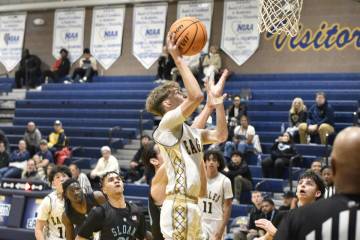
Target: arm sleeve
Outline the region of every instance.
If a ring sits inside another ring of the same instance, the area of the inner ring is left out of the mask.
[[[91,210],[88,216],[83,224],[80,228],[78,234],[81,237],[88,239],[91,237],[94,232],[97,232],[101,230],[104,216],[103,208],[101,207],[95,207],[97,208]]]
[[[51,204],[50,199],[49,197],[45,197],[42,201],[39,207],[38,208],[38,213],[37,218],[38,220],[47,221],[49,219],[49,215],[51,210]]]
[[[181,107],[180,106],[175,109],[170,111],[165,114],[160,123],[158,129],[160,131],[168,131],[180,125],[186,120],[181,111]]]
[[[232,190],[231,181],[227,178],[225,178],[223,188],[224,186],[224,199],[229,199],[233,198],[233,194]]]

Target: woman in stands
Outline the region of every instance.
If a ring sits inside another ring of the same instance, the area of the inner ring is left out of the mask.
[[[287,130],[294,138],[296,142],[299,142],[298,126],[302,123],[305,123],[307,119],[307,110],[306,106],[301,98],[295,98],[292,103],[291,109],[289,111],[289,127]]]

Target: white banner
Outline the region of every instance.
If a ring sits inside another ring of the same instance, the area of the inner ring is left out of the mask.
[[[252,56],[259,46],[260,34],[258,28],[258,19],[259,10],[258,8],[259,4],[258,0],[229,0],[224,2],[224,12],[221,45],[222,50],[230,56],[238,65],[242,65],[244,63]]]
[[[85,12],[85,8],[77,8],[75,9],[59,9],[55,11],[54,27],[53,40],[53,44],[52,53],[55,58],[59,58],[61,48],[66,48],[69,52],[69,58],[72,64],[82,55],[83,51],[84,30]]]
[[[197,18],[204,23],[205,26],[207,31],[208,40],[205,46],[202,51],[204,52],[208,52],[209,43],[210,39],[211,27],[213,11],[213,1],[211,0],[207,0],[203,1],[180,1],[178,2],[177,11],[177,18],[188,17],[195,17]]]
[[[121,6],[112,6],[110,7],[97,7],[93,9],[92,29],[91,36],[91,53],[104,68],[106,70],[119,58],[121,54],[122,42],[123,30],[125,11],[125,7]]]
[[[5,67],[7,72],[13,70],[20,61],[22,56],[22,51],[24,39],[24,35],[26,19],[26,13],[17,13],[19,14],[7,15],[1,15],[0,18],[0,61]]]
[[[167,4],[158,4],[156,5],[153,4],[149,5],[137,5],[134,7],[133,24],[133,54],[147,70],[155,63],[162,52],[162,48],[164,43],[164,39],[166,20],[167,8]]]

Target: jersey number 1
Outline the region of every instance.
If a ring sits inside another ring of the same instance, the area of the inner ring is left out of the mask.
[[[203,212],[206,213],[212,214],[212,202],[209,202],[203,201],[204,209],[203,207]]]

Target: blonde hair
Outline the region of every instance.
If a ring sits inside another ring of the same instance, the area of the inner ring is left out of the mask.
[[[162,105],[162,102],[167,98],[168,98],[171,93],[174,93],[175,90],[180,89],[180,87],[178,83],[171,81],[157,87],[151,91],[146,100],[146,110],[151,113],[155,115],[162,116],[165,114],[165,110]]]
[[[306,111],[306,106],[301,98],[297,97],[298,98],[294,98],[290,111],[291,114],[296,113],[303,111]],[[298,111],[296,111],[295,106],[295,102],[298,101],[300,102],[300,107]]]

